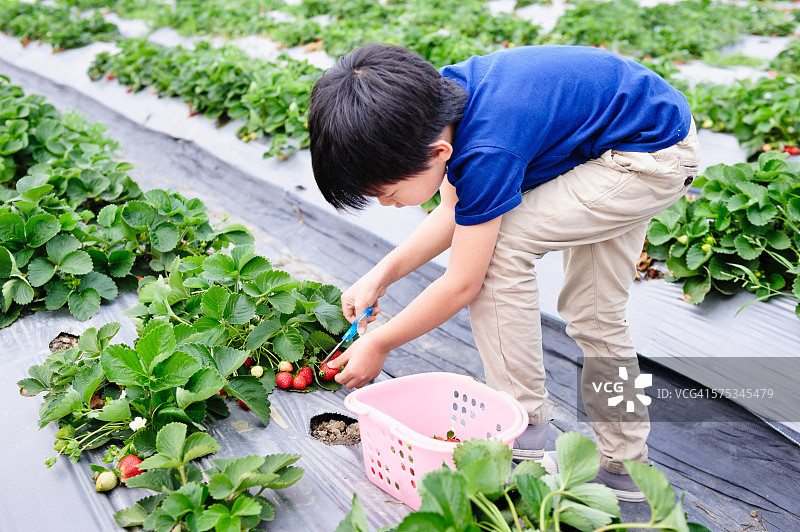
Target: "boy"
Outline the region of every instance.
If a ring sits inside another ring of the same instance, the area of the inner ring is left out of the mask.
[[[389,351],[437,327],[468,305],[474,338],[485,368],[487,385],[514,395],[530,413],[530,427],[515,441],[514,458],[542,460],[551,470],[558,467],[544,452],[548,426],[538,295],[533,260],[550,251],[563,250],[565,279],[558,301],[559,314],[567,321],[567,332],[585,353],[581,390],[602,458],[597,481],[610,486],[622,501],[645,500],[621,464],[625,458],[646,463],[649,420],[646,409],[626,415],[623,404],[612,408],[592,390],[592,383],[614,381],[623,366],[631,377],[639,374],[636,355],[625,318],[625,307],[649,220],[683,195],[698,170],[697,137],[686,98],[652,71],[619,55],[599,49],[567,46],[537,46],[508,49],[437,69],[401,46],[371,45],[354,51],[326,72],[313,88],[309,120],[313,171],[322,195],[337,208],[361,208],[373,196],[384,206],[420,205],[439,190],[442,202],[410,236],[342,295],[343,312],[350,321],[384,295],[388,286],[450,247],[447,271],[385,325],[360,337],[334,364],[347,366],[335,379],[347,387],[361,387],[379,374]]]

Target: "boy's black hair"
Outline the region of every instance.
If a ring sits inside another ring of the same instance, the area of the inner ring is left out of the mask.
[[[462,87],[441,75],[432,65],[417,54],[397,45],[375,44],[360,48],[343,57],[318,80],[312,91],[308,125],[313,172],[319,188],[325,199],[337,209],[361,209],[368,203],[366,196],[375,196],[385,187],[428,169],[431,152],[429,145],[437,140],[448,125],[460,121],[467,95]]]

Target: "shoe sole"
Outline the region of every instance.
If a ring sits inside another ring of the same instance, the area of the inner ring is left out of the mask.
[[[638,503],[646,501],[646,497],[643,492],[633,492],[621,490],[610,488],[620,502],[627,502]]]

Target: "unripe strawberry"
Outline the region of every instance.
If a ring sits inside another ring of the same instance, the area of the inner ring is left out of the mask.
[[[701,127],[706,129],[710,129],[712,128],[714,124],[713,120],[709,119],[704,120]]]
[[[292,377],[290,373],[286,372],[279,372],[276,376],[276,382],[277,386],[281,388],[286,389],[290,388],[292,384]]]
[[[264,372],[263,367],[259,366],[253,366],[250,370],[251,375],[257,378],[260,378],[263,374]]]
[[[111,471],[103,471],[97,476],[96,483],[96,492],[102,492],[109,491],[114,488],[117,484],[117,476]]]
[[[676,238],[676,239],[679,243],[684,245],[687,244],[688,240],[688,236],[686,235],[681,235]]]
[[[307,366],[301,368],[298,372],[298,376],[302,377],[305,380],[306,386],[310,385],[313,381],[313,374],[311,368]]]
[[[294,378],[292,382],[292,386],[294,389],[301,390],[305,389],[307,384],[305,378],[299,375]]]
[[[291,363],[287,361],[281,361],[278,366],[279,373],[280,372],[289,372],[293,371],[293,367]]]
[[[708,253],[710,250],[711,252],[712,246],[711,245],[706,243],[701,246],[702,251],[706,253]]]

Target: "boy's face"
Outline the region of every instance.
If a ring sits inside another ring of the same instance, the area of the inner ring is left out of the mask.
[[[453,151],[452,144],[452,126],[448,126],[440,139],[430,145],[433,154],[430,160],[430,165],[428,169],[396,183],[385,187],[376,197],[382,206],[394,206],[398,208],[410,205],[420,205],[432,198],[442,185],[447,168],[447,163]]]
[[[445,165],[434,163],[428,170],[386,187],[376,196],[381,206],[394,206],[398,208],[410,205],[420,205],[432,198],[441,185],[445,176]]]

